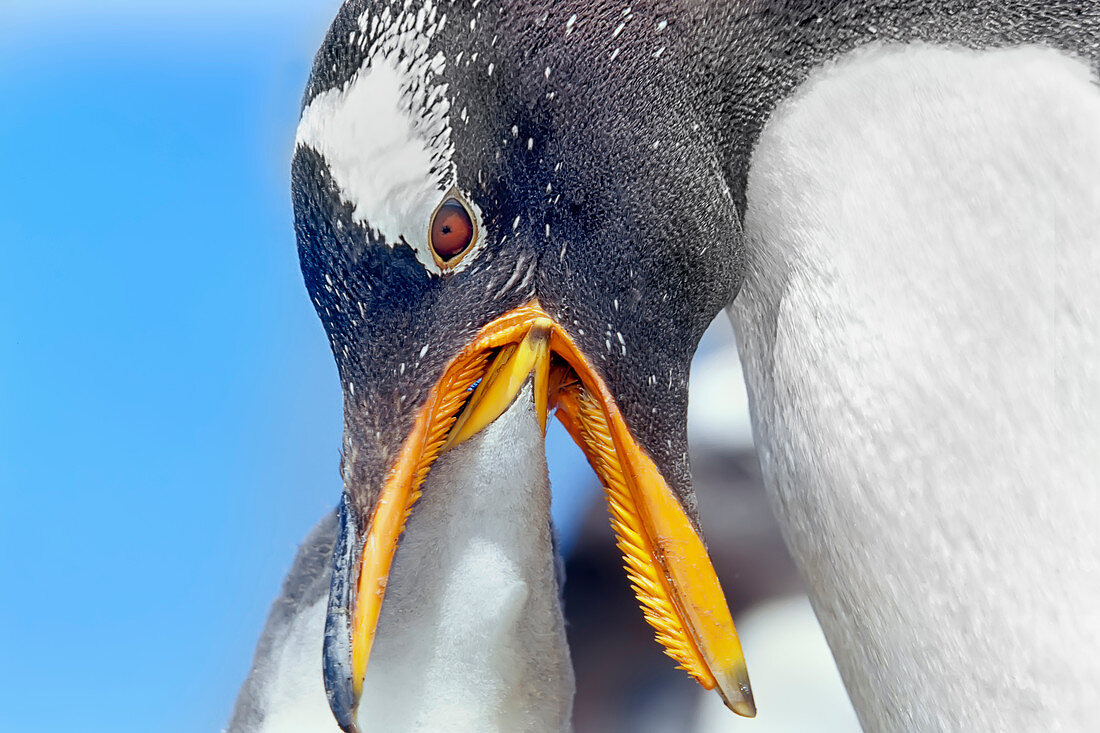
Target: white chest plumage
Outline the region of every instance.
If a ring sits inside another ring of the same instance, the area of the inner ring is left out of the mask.
[[[1088,729],[1100,716],[1100,437],[1100,92],[1087,64],[1044,48],[990,51],[898,46],[866,49],[814,74],[771,118],[755,150],[747,193],[748,278],[730,313],[737,329],[764,471],[787,537],[866,730],[979,730]]]

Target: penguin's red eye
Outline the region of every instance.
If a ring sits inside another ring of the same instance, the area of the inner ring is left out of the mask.
[[[471,216],[463,204],[454,198],[449,198],[440,205],[433,215],[430,231],[430,244],[434,253],[444,265],[454,264],[454,260],[466,251],[473,241],[475,233]]]

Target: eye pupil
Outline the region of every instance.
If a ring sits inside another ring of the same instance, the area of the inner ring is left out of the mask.
[[[430,244],[436,255],[445,263],[463,253],[472,243],[474,236],[474,226],[467,210],[456,198],[449,198],[435,211],[430,233]]]

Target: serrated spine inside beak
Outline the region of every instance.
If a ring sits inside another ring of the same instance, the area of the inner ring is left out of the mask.
[[[553,321],[544,315],[531,318],[527,312],[521,311],[505,317],[501,329],[487,328],[487,333],[461,352],[447,369],[418,413],[414,426],[380,494],[369,523],[361,556],[352,627],[352,683],[356,698],[360,695],[396,546],[432,465],[442,453],[475,435],[508,408],[533,371],[536,384],[546,384],[549,365],[549,342]],[[544,394],[540,402],[536,397],[536,407],[541,406],[540,420],[545,431],[547,399]]]
[[[654,562],[656,551],[648,537],[637,506],[626,485],[607,422],[602,410],[581,387],[575,386],[567,398],[575,401],[575,408],[571,411],[576,419],[576,427],[581,434],[579,443],[586,447],[589,460],[604,486],[612,526],[617,538],[617,546],[623,554],[628,579],[642,608],[645,620],[656,630],[656,640],[665,647],[665,652],[706,689],[714,689],[715,681],[693,640],[688,635],[674,603],[667,580],[660,571],[660,565]]]
[[[421,488],[432,465],[442,451],[459,411],[465,403],[470,388],[485,370],[488,353],[474,352],[459,359],[449,373],[449,378],[433,392],[426,407],[421,411],[396,465],[384,487],[373,513],[362,552],[353,618],[352,645],[352,683],[356,697],[360,696],[377,623],[396,546],[414,505],[421,495]]]
[[[648,457],[641,454],[631,442],[616,441],[607,410],[579,383],[572,383],[558,394],[558,416],[581,447],[604,486],[611,522],[630,583],[641,606],[645,620],[655,629],[657,641],[665,647],[665,652],[706,689],[717,689],[727,707],[742,716],[753,717],[756,713],[740,643],[723,594],[698,533]],[[618,433],[622,435],[625,429],[620,423]]]

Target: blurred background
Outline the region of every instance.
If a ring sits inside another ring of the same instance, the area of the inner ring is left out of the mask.
[[[334,363],[299,276],[287,173],[302,88],[338,0],[159,0],[4,0],[0,22],[0,584],[0,731],[219,731],[225,725],[267,612],[299,542],[339,497],[340,395]],[[693,371],[690,434],[704,530],[742,632],[761,715],[756,721],[738,721],[662,655],[626,586],[596,481],[565,433],[557,428],[548,439],[555,515],[567,561],[566,611],[578,680],[577,731],[846,731],[858,728],[768,508],[756,463],[732,333],[723,316],[707,334]]]

